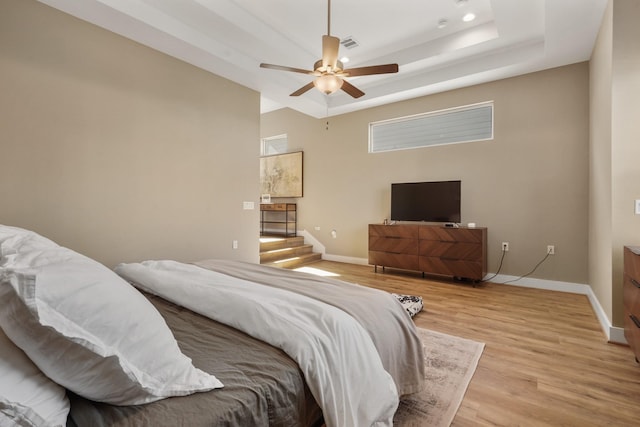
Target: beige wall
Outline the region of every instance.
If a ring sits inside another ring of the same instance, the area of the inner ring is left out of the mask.
[[[638,117],[640,110],[639,96],[640,92],[640,27],[638,23],[640,16],[640,3],[635,0],[614,0],[613,48],[612,121],[612,184],[613,263],[613,301],[614,299],[613,314],[614,324],[623,326],[622,284],[623,286],[623,245],[640,245],[640,217],[634,213],[634,199],[640,199],[640,121]]]
[[[634,199],[640,199],[640,168],[637,163],[640,156],[640,123],[638,119],[640,84],[640,28],[637,24],[640,14],[640,3],[634,0],[614,0],[609,3],[591,63],[592,79],[592,133],[591,208],[591,262],[590,281],[615,326],[623,326],[623,301],[622,297],[623,245],[640,245],[640,216],[634,214]]]
[[[109,265],[124,261],[158,258],[189,260],[218,257],[258,261],[258,211],[242,211],[243,200],[258,200],[259,94],[253,91],[64,14],[32,0],[2,0],[0,10],[0,223],[30,228]],[[232,250],[233,239],[239,240],[239,249]]]
[[[590,62],[590,165],[589,188],[590,192],[589,215],[589,283],[609,319],[613,319],[612,296],[612,217],[611,190],[612,182],[611,165],[612,87],[612,39],[613,9],[611,1],[607,7]]]
[[[640,16],[640,3],[636,0],[614,0],[613,48],[612,121],[612,157],[613,249],[614,280],[613,291],[614,308],[613,313],[614,324],[623,326],[623,306],[622,302],[623,274],[623,245],[640,245],[640,217],[634,213],[634,199],[640,199],[640,104],[639,100],[640,90],[640,27],[638,23]]]
[[[304,149],[304,197],[299,200],[300,228],[306,229],[325,245],[329,254],[357,258],[367,258],[367,224],[380,222],[390,214],[390,183],[397,182],[461,179],[462,183],[462,223],[474,222],[489,229],[489,271],[496,272],[501,254],[500,243],[507,240],[511,245],[500,273],[517,276],[528,273],[545,255],[548,243],[555,245],[557,254],[542,264],[533,276],[545,279],[587,284],[589,101],[589,71],[587,63],[573,65],[379,107],[330,118],[328,131],[325,120],[312,119],[290,110],[281,110],[261,115],[261,137],[287,133],[291,149]],[[368,154],[368,122],[475,103],[490,100],[495,101],[495,140],[375,154]],[[329,235],[334,228],[338,232],[335,240]]]

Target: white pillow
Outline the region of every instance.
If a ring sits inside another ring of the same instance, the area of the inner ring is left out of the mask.
[[[62,251],[63,247],[57,246],[47,248],[31,245],[31,238],[21,244],[14,253],[9,253],[0,259],[0,268],[19,270],[39,268],[54,263],[62,263],[72,261],[77,254],[70,251]]]
[[[59,247],[56,243],[34,232],[16,227],[6,226],[0,224],[0,268],[6,268],[14,261],[18,254],[25,254],[30,252]]]
[[[47,378],[20,349],[13,344],[0,328],[0,426],[8,425],[27,426],[66,426],[69,409],[69,403],[64,389]]]
[[[46,263],[33,269],[17,268],[5,268],[0,281],[0,325],[15,344],[22,349],[45,374],[59,384],[86,398],[118,405],[131,405],[147,403],[171,396],[179,396],[221,387],[221,383],[213,376],[193,367],[190,359],[182,354],[170,330],[159,313],[143,295],[113,272],[95,261],[62,247],[47,249]],[[13,262],[20,266],[30,256],[22,254]]]
[[[0,224],[0,243],[2,243],[5,239],[16,236],[21,235],[34,234],[38,234],[33,231],[17,227]]]

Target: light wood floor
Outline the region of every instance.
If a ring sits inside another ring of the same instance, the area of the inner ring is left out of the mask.
[[[452,426],[640,426],[640,369],[629,347],[608,343],[586,296],[488,283],[475,286],[443,280],[424,279],[418,274],[374,271],[374,267],[321,261],[310,266],[340,274],[340,279],[393,292],[423,296],[424,310],[414,318],[417,326],[483,342],[486,346],[474,376]]]

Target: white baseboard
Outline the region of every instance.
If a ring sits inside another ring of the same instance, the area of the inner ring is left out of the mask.
[[[298,230],[296,235],[304,237],[306,244],[311,244],[313,247],[313,252],[316,252],[322,254],[322,258],[325,259],[326,249],[324,245],[310,233],[306,230]]]
[[[624,335],[624,328],[616,327],[610,326],[609,342],[620,344],[628,344],[628,343]]]
[[[498,275],[494,277],[492,273],[485,275],[485,279],[490,278],[493,283],[548,290],[586,295],[594,311],[604,333],[609,342],[621,344],[627,344],[624,334],[624,329],[619,327],[614,327],[605,312],[590,286],[586,284],[556,281],[533,278],[524,278],[517,280],[519,276],[502,275]],[[326,253],[326,249],[312,234],[305,230],[297,232],[301,235],[305,237],[306,242],[313,245],[314,251],[322,254],[322,259],[339,262],[361,265],[369,265],[367,258],[350,257],[338,255],[334,255]],[[514,280],[510,283],[504,283]]]
[[[306,244],[312,244],[314,252],[322,254],[322,259],[326,260],[353,264],[364,265],[368,265],[368,259],[364,258],[350,257],[338,255],[334,255],[326,253],[326,247],[307,230],[300,230],[297,232],[299,236],[304,236]]]
[[[514,282],[508,283],[504,283],[518,279],[518,276],[500,275],[493,277],[493,274],[488,274],[485,278],[492,277],[490,282],[515,286],[525,287],[586,295],[594,311],[604,333],[608,341],[621,344],[627,344],[624,334],[623,328],[614,327],[609,319],[592,289],[589,285],[532,278],[523,278]]]

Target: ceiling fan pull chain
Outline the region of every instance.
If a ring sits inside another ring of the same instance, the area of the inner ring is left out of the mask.
[[[328,103],[328,99],[326,99],[326,129],[328,132],[329,128],[329,112],[328,114],[329,108]],[[328,97],[326,94],[325,96],[328,98]]]
[[[331,35],[330,31],[331,23],[331,0],[327,0],[328,2],[328,17],[327,22],[328,24],[327,35]]]

